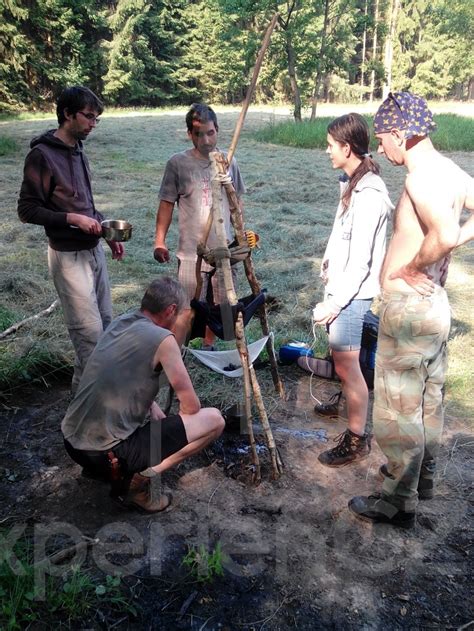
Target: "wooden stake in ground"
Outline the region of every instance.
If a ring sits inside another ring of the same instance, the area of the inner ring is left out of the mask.
[[[236,193],[232,183],[226,183],[224,187],[228,198],[232,224],[234,229],[236,238],[239,245],[248,245],[243,228],[243,220],[241,211]],[[266,348],[269,359],[273,382],[276,391],[283,400],[285,396],[284,388],[278,371],[277,362],[272,339],[269,337],[266,343]],[[244,267],[247,278],[253,294],[258,295],[261,291],[261,286],[256,276],[251,255],[244,260]],[[270,331],[268,320],[268,316],[266,303],[263,303],[258,310],[262,331],[265,336],[269,336]],[[222,154],[217,154],[216,159],[217,168],[220,173],[226,173],[228,169],[227,162]]]
[[[245,410],[253,463],[255,467],[254,479],[260,482],[260,466],[253,431],[251,409],[251,387],[262,425],[272,464],[272,473],[274,478],[278,478],[282,471],[282,464],[278,454],[264,405],[260,389],[253,366],[249,359],[242,314],[240,313],[235,324],[231,323],[235,331],[236,343],[242,366],[244,377]],[[211,167],[212,205],[211,210],[218,243],[218,247],[213,250],[217,265],[222,269],[227,300],[230,306],[235,306],[238,302],[233,283],[230,261],[230,252],[227,246],[227,237],[222,212],[222,186],[218,178],[220,170],[218,163],[222,163],[222,155],[216,152],[210,153]]]

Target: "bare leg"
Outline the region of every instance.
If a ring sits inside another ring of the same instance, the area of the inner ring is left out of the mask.
[[[215,342],[216,338],[215,334],[212,332],[210,328],[206,326],[205,336],[203,340],[203,344],[207,346],[213,346]]]
[[[191,325],[191,320],[193,313],[191,309],[185,309],[180,313],[172,330],[174,334],[179,347],[185,344],[190,333]]]
[[[368,390],[367,385],[361,371],[359,361],[359,350],[355,351],[337,351],[333,350],[333,357],[337,374],[341,380],[343,393],[346,399],[348,416],[348,425],[350,430],[354,433],[360,436],[364,436],[367,418],[368,406]]]
[[[191,415],[181,414],[185,428],[187,438],[189,442],[184,448],[165,459],[158,465],[151,468],[156,473],[160,473],[175,466],[187,458],[197,453],[219,437],[223,430],[225,424],[221,414],[216,408],[202,408],[198,413]]]

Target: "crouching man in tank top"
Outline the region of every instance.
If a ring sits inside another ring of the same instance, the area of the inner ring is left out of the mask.
[[[112,483],[112,496],[125,506],[152,513],[166,509],[172,500],[167,494],[153,500],[151,494],[150,478],[178,464],[186,458],[200,451],[220,435],[224,427],[224,421],[217,408],[202,408],[182,360],[180,349],[171,331],[181,310],[186,306],[186,295],[178,282],[168,277],[160,277],[149,285],[142,300],[141,307],[114,320],[100,339],[86,366],[76,394],[62,422],[62,429],[66,450],[71,457],[94,477],[107,477]],[[178,414],[166,417],[155,401],[160,385],[167,381],[174,390],[179,403]]]

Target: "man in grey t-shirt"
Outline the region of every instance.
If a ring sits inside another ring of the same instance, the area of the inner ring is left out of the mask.
[[[186,116],[188,135],[193,144],[193,148],[173,155],[167,163],[160,190],[160,201],[157,213],[154,258],[160,263],[167,263],[170,259],[170,253],[166,245],[166,237],[171,223],[175,202],[178,206],[179,238],[177,255],[178,259],[178,277],[186,292],[190,301],[194,298],[196,287],[196,277],[197,243],[202,241],[212,204],[212,198],[209,154],[216,149],[219,129],[216,114],[209,106],[202,104],[193,104]],[[236,160],[232,160],[229,171],[238,199],[246,191]],[[223,194],[223,213],[228,241],[232,241],[230,214],[227,197]],[[190,309],[178,323],[176,334],[178,341],[184,341],[188,327]],[[219,305],[225,298],[225,293],[220,289],[216,274],[212,280],[214,302]],[[202,297],[207,295],[208,273],[212,268],[203,261],[201,269],[203,276]],[[218,244],[213,226],[206,244],[211,248]],[[204,345],[212,345],[214,338],[213,334],[207,329]]]
[[[140,471],[153,476],[180,463],[184,459],[200,451],[220,435],[224,427],[224,420],[217,408],[202,408],[182,360],[180,349],[171,331],[180,312],[186,303],[186,295],[177,280],[163,276],[150,284],[143,297],[140,309],[125,314],[113,321],[100,339],[87,364],[74,399],[70,405],[61,426],[67,451],[73,459],[96,477],[100,475],[120,482],[113,486],[113,496],[127,506],[150,512],[165,510],[171,499],[165,495],[154,501],[150,494],[149,477],[141,476]],[[179,413],[166,417],[155,401],[164,374],[167,381],[173,388],[179,403]]]

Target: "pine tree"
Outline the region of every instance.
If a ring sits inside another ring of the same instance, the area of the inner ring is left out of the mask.
[[[185,34],[185,25],[182,18],[182,13],[186,3],[182,0],[118,0],[110,16],[109,23],[113,39],[105,44],[107,50],[108,70],[104,77],[104,95],[107,100],[118,105],[145,105],[152,106],[161,105],[171,102],[179,102],[185,92],[179,74],[183,35]]]

